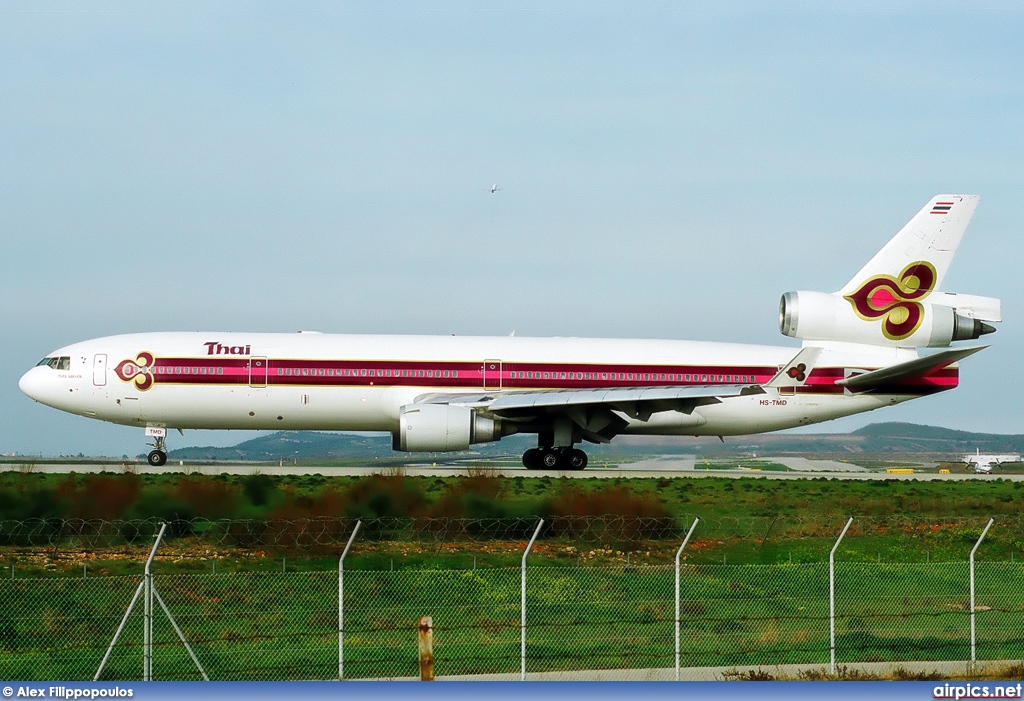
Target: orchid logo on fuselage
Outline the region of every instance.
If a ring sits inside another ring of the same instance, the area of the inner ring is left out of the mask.
[[[138,390],[145,391],[151,388],[154,382],[153,372],[155,361],[153,354],[144,351],[139,353],[135,359],[127,359],[120,362],[116,367],[114,371],[118,378],[125,382],[133,382]]]
[[[887,275],[878,275],[869,279],[854,292],[844,297],[851,303],[856,314],[866,321],[882,320],[881,328],[885,337],[891,340],[903,340],[914,334],[924,320],[924,307],[920,302],[932,292],[937,276],[934,266],[926,261],[917,261],[907,266],[897,278]]]

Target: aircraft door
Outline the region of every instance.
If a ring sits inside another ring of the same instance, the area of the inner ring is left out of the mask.
[[[250,358],[249,363],[250,387],[262,388],[267,386],[267,371],[268,359],[265,357],[254,357]]]
[[[489,359],[484,361],[483,368],[483,387],[485,390],[490,389],[501,389],[502,383],[501,381],[502,361],[497,359]]]
[[[94,357],[93,378],[93,382],[95,386],[101,387],[106,385],[107,354],[96,354]]]

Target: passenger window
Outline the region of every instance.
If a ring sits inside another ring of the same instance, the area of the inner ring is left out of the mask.
[[[218,375],[222,375],[223,373],[223,367],[218,367],[217,372]]]

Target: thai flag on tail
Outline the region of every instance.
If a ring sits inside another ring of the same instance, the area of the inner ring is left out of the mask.
[[[952,202],[935,202],[930,213],[933,214],[945,214],[949,212],[954,203]]]

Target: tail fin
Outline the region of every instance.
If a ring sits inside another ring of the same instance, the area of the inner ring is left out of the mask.
[[[939,288],[962,237],[980,199],[978,195],[937,195],[922,209],[840,290],[839,294],[846,296],[855,292],[870,278],[881,275],[897,280],[913,264],[923,262],[931,265],[936,273],[928,288],[929,293]]]

